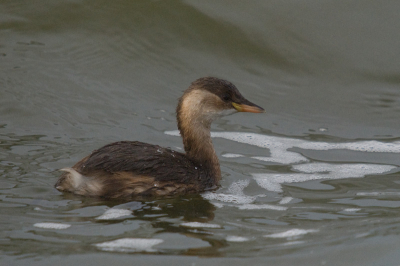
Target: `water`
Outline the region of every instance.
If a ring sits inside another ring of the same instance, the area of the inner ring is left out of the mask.
[[[399,159],[400,72],[398,3],[369,1],[166,1],[0,1],[0,265],[101,265],[117,264],[157,265],[166,263],[174,265],[399,265],[400,204]],[[147,202],[106,201],[60,193],[52,187],[60,174],[56,170],[71,165],[94,149],[116,140],[138,140],[181,149],[183,145],[176,133],[175,108],[178,98],[191,81],[208,74],[231,80],[247,98],[266,109],[267,114],[236,114],[216,121],[212,126],[214,144],[221,163],[223,178],[220,190],[199,195]]]

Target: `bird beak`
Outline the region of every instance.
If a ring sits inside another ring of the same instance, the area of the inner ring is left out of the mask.
[[[249,103],[253,105],[240,104],[232,102],[233,107],[239,112],[243,112],[260,113],[265,113],[265,110],[262,108],[256,105],[249,102]]]

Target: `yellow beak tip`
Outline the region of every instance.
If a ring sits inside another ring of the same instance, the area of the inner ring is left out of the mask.
[[[233,107],[239,112],[244,112],[261,113],[265,113],[265,111],[264,109],[260,107],[247,105],[243,104],[239,104],[232,102]]]

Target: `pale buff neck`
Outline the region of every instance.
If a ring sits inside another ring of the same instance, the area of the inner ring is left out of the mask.
[[[193,108],[196,103],[189,99],[187,100],[181,99],[178,106],[177,111],[178,128],[182,137],[185,151],[187,156],[201,166],[213,180],[213,185],[218,185],[221,178],[221,174],[219,162],[213,146],[210,134],[210,128],[212,120],[212,117],[205,115],[201,108]]]

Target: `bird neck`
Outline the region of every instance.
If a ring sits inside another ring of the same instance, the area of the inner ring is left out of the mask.
[[[221,174],[219,162],[212,143],[210,132],[211,120],[202,118],[200,114],[193,111],[191,112],[187,110],[183,111],[178,107],[177,112],[178,128],[182,137],[185,151],[188,158],[195,162],[197,164],[205,171],[208,178],[211,178],[211,185],[218,185],[221,178]]]

